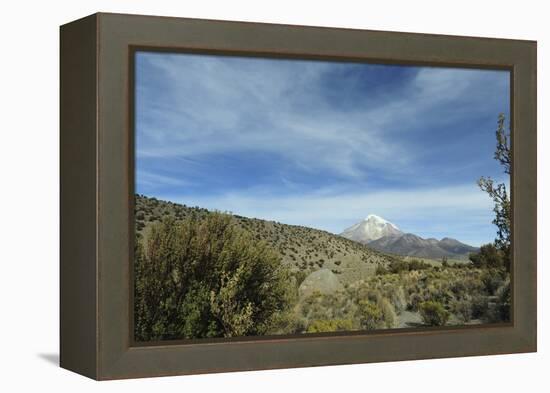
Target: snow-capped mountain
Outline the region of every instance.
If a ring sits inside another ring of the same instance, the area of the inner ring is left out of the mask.
[[[395,236],[399,236],[403,234],[397,226],[379,216],[372,214],[370,214],[362,221],[344,230],[340,235],[345,238],[366,244],[370,242],[387,236],[391,237]]]
[[[460,259],[466,259],[471,252],[476,252],[478,249],[450,238],[445,238],[438,240],[433,238],[425,239],[414,234],[402,232],[397,226],[386,220],[378,216],[371,214],[364,220],[344,230],[339,236],[367,245],[379,251],[402,255],[437,259],[442,257],[446,257]]]

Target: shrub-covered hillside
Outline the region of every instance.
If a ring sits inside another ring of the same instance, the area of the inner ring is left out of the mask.
[[[510,320],[510,275],[500,251],[490,245],[481,248],[480,253],[470,257],[471,262],[450,264],[447,260],[439,261],[404,258],[381,253],[342,237],[315,229],[209,211],[136,195],[136,229],[134,311],[135,334],[138,341],[281,334],[311,333],[504,322]]]
[[[374,250],[361,244],[321,230],[300,226],[289,225],[276,222],[234,215],[235,221],[239,226],[251,233],[256,240],[264,240],[280,253],[284,264],[289,266],[291,270],[303,272],[303,276],[320,269],[329,269],[344,283],[349,283],[373,275],[378,266],[385,266],[398,258]],[[136,195],[135,201],[136,223],[136,229],[143,237],[147,238],[152,224],[160,222],[163,217],[174,217],[179,220],[191,216],[204,217],[210,211],[197,207],[191,207],[140,195]]]

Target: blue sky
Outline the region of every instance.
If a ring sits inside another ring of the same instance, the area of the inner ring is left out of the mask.
[[[475,185],[481,174],[508,182],[498,163],[493,159],[497,115],[509,112],[509,73],[505,71],[405,66],[142,52],[136,53],[136,192],[176,202],[292,224],[303,225],[338,233],[372,213],[384,217],[405,231],[425,237],[453,237],[473,245],[491,242],[495,236],[491,199]]]

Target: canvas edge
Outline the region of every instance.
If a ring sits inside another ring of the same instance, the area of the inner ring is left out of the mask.
[[[60,291],[59,297],[60,307],[60,367],[73,371],[93,379],[98,378],[97,281],[98,276],[97,259],[97,155],[97,76],[97,15],[91,15],[60,27],[60,210]]]

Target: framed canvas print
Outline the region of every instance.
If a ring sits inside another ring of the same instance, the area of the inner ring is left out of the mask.
[[[110,379],[536,351],[536,42],[526,41],[201,20],[101,13],[61,26],[61,366],[96,379]]]

